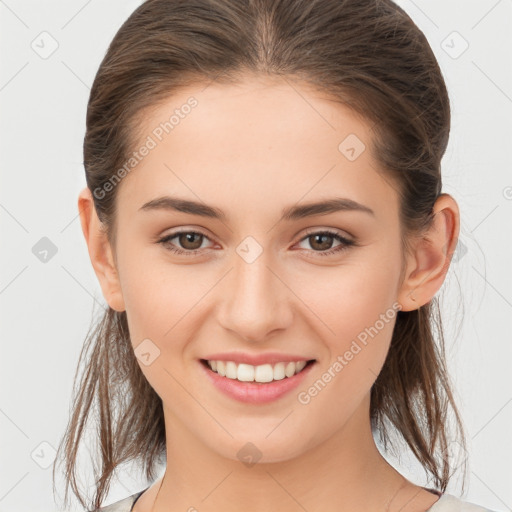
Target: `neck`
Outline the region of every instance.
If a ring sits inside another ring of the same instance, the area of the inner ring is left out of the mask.
[[[306,510],[310,512],[332,510],[343,512],[356,510],[385,511],[392,502],[405,502],[397,496],[405,487],[409,488],[408,495],[421,489],[408,482],[382,457],[375,444],[370,428],[368,399],[341,429],[313,448],[285,461],[269,463],[258,463],[248,467],[239,461],[224,457],[205,446],[171,414],[170,410],[165,410],[167,445],[167,467],[151,512],[169,512],[191,510],[232,512],[242,510],[248,512]]]

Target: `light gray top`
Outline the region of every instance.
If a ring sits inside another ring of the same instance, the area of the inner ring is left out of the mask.
[[[491,510],[462,500],[461,499],[449,494],[443,494],[437,502],[425,512],[492,512]],[[136,501],[143,493],[147,489],[144,489],[120,501],[93,511],[91,512],[131,512]]]

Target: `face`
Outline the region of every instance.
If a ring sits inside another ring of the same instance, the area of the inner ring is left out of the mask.
[[[366,123],[347,108],[304,85],[249,79],[237,85],[202,84],[182,90],[148,113],[140,132],[145,155],[117,186],[117,227],[115,253],[120,291],[107,299],[115,310],[126,310],[133,346],[144,375],[163,401],[168,432],[186,431],[213,453],[235,460],[241,447],[250,441],[261,453],[261,463],[293,458],[327,440],[356,417],[368,424],[369,391],[385,360],[395,322],[400,289],[401,254],[398,194],[393,185],[378,172],[378,165],[370,152],[371,131]],[[256,374],[268,383],[240,381],[224,376],[207,368],[202,360],[242,361],[241,368],[230,363],[228,371],[245,380]],[[177,108],[172,128],[161,128]],[[312,361],[301,370],[287,362]],[[283,370],[297,373],[294,377],[283,375]],[[306,208],[315,202],[325,206]]]

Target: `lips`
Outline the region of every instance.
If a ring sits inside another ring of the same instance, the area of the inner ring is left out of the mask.
[[[197,362],[201,372],[211,384],[223,394],[237,401],[252,404],[262,404],[274,401],[288,394],[299,385],[303,381],[316,365],[316,360],[310,360],[300,371],[296,371],[294,375],[277,380],[268,380],[264,382],[250,381],[241,381],[236,378],[229,378],[219,374],[211,368],[206,360],[201,359]],[[298,360],[306,361],[301,356]],[[235,362],[231,361],[232,365],[235,366]],[[281,364],[285,363],[281,359]],[[242,366],[246,363],[240,363]],[[217,357],[218,355],[211,355]]]

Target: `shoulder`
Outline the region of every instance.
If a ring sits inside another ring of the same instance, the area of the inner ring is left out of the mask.
[[[481,506],[461,500],[461,499],[449,494],[443,494],[441,497],[427,512],[492,512],[491,510]]]
[[[140,491],[128,497],[116,502],[111,504],[88,512],[130,512],[135,502],[144,491]]]

